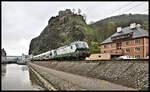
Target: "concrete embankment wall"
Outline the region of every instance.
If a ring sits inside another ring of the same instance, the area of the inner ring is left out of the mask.
[[[67,72],[84,76],[95,78],[112,82],[113,83],[119,84],[125,86],[134,88],[147,89],[148,89],[149,85],[148,83],[149,73],[149,68],[148,61],[105,61],[92,63],[80,62],[53,62],[48,61],[44,62],[34,62],[34,64],[36,64],[47,67],[53,69],[62,71]]]
[[[50,90],[55,90],[53,91],[58,90],[54,88],[49,81],[46,80],[43,76],[44,75],[42,75],[32,67],[28,64],[28,68],[29,67],[31,73],[34,74],[35,77],[37,81],[38,79],[38,84],[39,82],[41,86],[42,85],[45,89]]]

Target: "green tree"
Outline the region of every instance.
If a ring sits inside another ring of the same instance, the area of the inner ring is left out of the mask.
[[[142,26],[143,29],[147,31],[149,31],[149,26],[148,22],[144,22],[144,24]]]
[[[91,41],[89,48],[90,48],[90,52],[91,54],[100,53],[100,49],[99,44],[98,42]]]

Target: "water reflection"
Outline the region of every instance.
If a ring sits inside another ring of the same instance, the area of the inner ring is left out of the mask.
[[[33,84],[31,80],[32,76],[29,75],[29,70],[27,66],[25,65],[9,64],[5,65],[7,64],[3,65],[5,64],[1,64],[2,68],[2,90],[39,90],[43,89],[41,88],[40,87],[36,85],[32,86],[32,84]]]
[[[28,67],[26,66],[22,66],[21,69],[23,71],[28,71]]]
[[[37,79],[33,73],[32,74],[31,70],[29,70],[29,73],[31,84],[34,88],[34,86],[39,87],[41,87],[38,85],[40,85]]]

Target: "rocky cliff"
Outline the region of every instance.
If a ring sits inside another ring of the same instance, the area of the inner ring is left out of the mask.
[[[70,42],[79,40],[82,41],[84,40],[85,42],[87,36],[90,31],[93,32],[87,25],[83,16],[79,14],[75,14],[69,9],[64,10],[66,11],[60,11],[58,16],[52,17],[49,19],[48,24],[44,29],[39,36],[31,40],[29,52],[29,54],[33,54],[34,55],[39,54],[45,52],[49,50],[55,49],[59,47],[70,43]]]

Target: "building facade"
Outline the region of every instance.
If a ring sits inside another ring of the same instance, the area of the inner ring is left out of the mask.
[[[107,39],[101,43],[100,44],[101,50],[101,54],[110,53],[110,54],[112,57],[115,56],[131,56],[138,59],[144,59],[148,57],[149,55],[149,36],[148,32],[144,30],[138,25],[137,26],[134,22],[134,24],[132,24],[128,27],[118,29],[116,33],[115,33]]]

